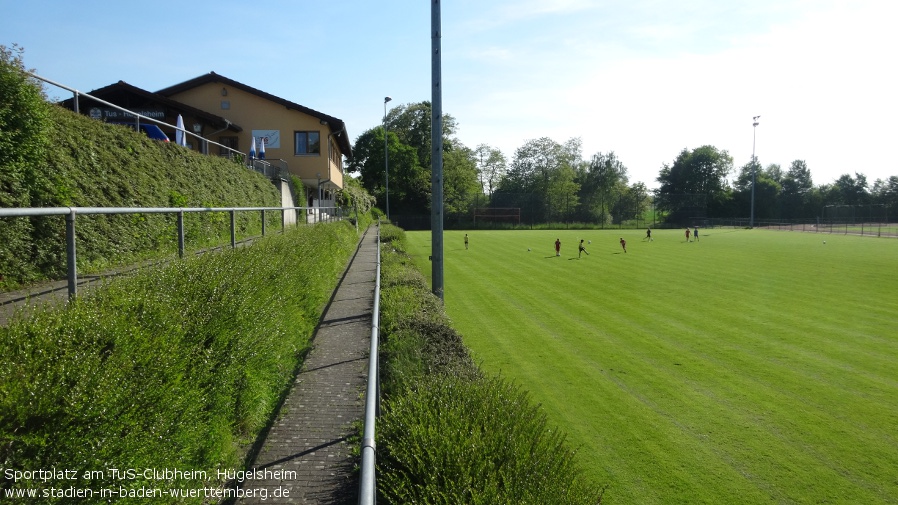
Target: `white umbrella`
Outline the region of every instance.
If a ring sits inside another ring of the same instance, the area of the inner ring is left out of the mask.
[[[184,122],[182,117],[180,114],[177,116],[176,129],[176,142],[178,145],[185,146],[187,145],[186,139],[186,135],[184,127]]]
[[[260,145],[259,158],[263,160],[265,159],[265,144],[264,137],[260,137]]]
[[[249,155],[251,159],[256,157],[256,150],[255,137],[253,136],[250,150]]]

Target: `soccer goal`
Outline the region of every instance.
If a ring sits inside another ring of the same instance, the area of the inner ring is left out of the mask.
[[[493,223],[508,223],[516,225],[520,225],[521,207],[503,208],[475,208],[473,216],[475,226],[479,220],[484,223],[488,222]]]

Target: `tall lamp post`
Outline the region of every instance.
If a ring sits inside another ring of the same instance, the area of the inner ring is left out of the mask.
[[[386,205],[386,212],[387,220],[390,221],[389,191],[389,177],[388,173],[389,169],[388,156],[387,133],[387,126],[386,122],[387,116],[387,105],[385,105],[393,99],[389,96],[384,97],[384,115],[383,119],[384,135],[385,168],[385,183]]]
[[[760,116],[753,116],[753,140],[752,163],[752,180],[751,203],[750,228],[753,228],[754,224],[755,196],[756,168],[757,168],[755,154],[756,128],[759,125],[758,120]]]

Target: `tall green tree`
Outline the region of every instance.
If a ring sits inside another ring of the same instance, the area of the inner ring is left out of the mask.
[[[420,214],[430,212],[432,186],[431,177],[431,104],[427,102],[400,105],[390,110],[385,119],[387,130],[387,151],[389,155],[389,173],[385,175],[384,128],[379,126],[368,130],[357,138],[353,148],[353,158],[348,165],[349,173],[359,173],[364,188],[376,197],[379,208],[386,209],[387,175],[389,183],[389,203],[391,213]],[[476,196],[477,182],[476,167],[472,152],[454,138],[456,127],[455,119],[448,114],[443,114],[443,187],[445,212],[467,211],[468,201]]]
[[[550,183],[548,191],[549,201],[554,202],[550,218],[554,220],[569,221],[574,217],[576,211],[579,206],[579,193],[580,185],[576,180],[576,173],[573,167],[565,163],[560,166],[555,170],[550,179]]]
[[[430,180],[429,171],[425,171],[419,164],[416,150],[412,147],[402,143],[394,132],[388,132],[387,137],[387,150],[389,154],[389,196],[391,212],[419,211],[428,207],[430,190]],[[353,158],[348,164],[348,172],[359,175],[363,186],[376,199],[378,208],[386,210],[386,197],[387,175],[385,171],[386,162],[384,148],[384,130],[381,126],[364,131],[357,139],[353,147]]]
[[[638,182],[631,185],[627,191],[630,199],[633,203],[633,207],[635,218],[637,222],[645,217],[646,212],[648,211],[652,201],[651,193],[650,192],[645,184],[641,182]]]
[[[775,163],[773,164],[769,164],[764,170],[767,177],[781,185],[783,180],[785,176],[780,165]]]
[[[893,217],[898,211],[898,176],[892,176],[885,180],[877,179],[874,183],[871,193],[872,198],[874,203],[883,205],[889,208],[889,215]]]
[[[501,179],[505,174],[507,170],[507,161],[503,153],[498,149],[485,144],[481,144],[473,151],[477,159],[478,173],[482,190],[487,194],[492,194]]]
[[[849,174],[843,174],[834,182],[829,192],[829,204],[852,205],[862,205],[870,203],[870,195],[868,191],[868,184],[866,176],[862,174],[856,173],[854,178]]]
[[[386,122],[388,131],[395,133],[402,144],[413,147],[416,151],[418,161],[423,168],[430,171],[432,154],[431,129],[432,106],[429,100],[415,103],[399,105],[389,110],[386,118]],[[443,151],[450,151],[459,144],[454,137],[457,129],[457,122],[450,114],[444,113],[442,119],[442,135]]]
[[[614,204],[617,195],[625,191],[628,181],[628,170],[616,156],[614,152],[604,154],[600,152],[592,156],[590,160],[581,166],[580,181],[581,218],[589,222],[607,224],[611,222],[613,214],[611,208]]]
[[[471,149],[459,145],[452,150],[444,153],[443,164],[443,195],[444,213],[448,216],[456,214],[469,214],[481,191],[478,178],[475,153]]]
[[[692,217],[685,214],[702,211],[712,213],[726,207],[728,198],[728,189],[726,179],[733,169],[733,159],[726,150],[718,150],[715,146],[705,145],[691,151],[683,149],[672,165],[664,164],[657,179],[660,184],[656,201],[656,207],[670,213],[668,217],[672,220],[682,220]]]
[[[500,182],[497,192],[499,198],[493,198],[493,206],[502,207],[510,206],[521,207],[524,219],[543,222],[570,217],[577,206],[579,186],[576,180],[576,169],[580,161],[580,139],[571,139],[564,144],[560,144],[552,139],[544,137],[539,139],[529,141],[517,149],[505,178]]]
[[[758,219],[773,219],[779,217],[779,198],[781,191],[781,185],[775,178],[781,173],[778,165],[769,165],[767,169],[758,170],[755,174],[754,201],[755,212],[754,216]],[[737,215],[742,217],[751,215],[752,181],[752,172],[755,165],[750,162],[742,167],[734,185],[734,196]]]
[[[782,217],[788,219],[792,219],[804,217],[810,217],[816,215],[813,209],[810,208],[810,199],[813,188],[813,183],[811,174],[804,160],[794,160],[781,182],[782,189],[781,194],[782,207],[783,211]]]

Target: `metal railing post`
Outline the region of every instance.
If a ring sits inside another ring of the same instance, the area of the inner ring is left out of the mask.
[[[232,209],[230,212],[230,218],[231,226],[230,230],[231,234],[231,245],[232,249],[237,247],[236,246],[236,212]]]
[[[362,459],[361,466],[359,500],[359,505],[374,505],[376,500],[375,465],[376,454],[375,433],[375,422],[380,409],[380,393],[378,351],[379,329],[379,311],[381,260],[380,224],[378,221],[377,236],[377,253],[374,299],[374,304],[372,312],[372,325],[370,343],[368,375],[365,402],[365,415],[361,454]]]
[[[43,208],[0,208],[0,218],[13,217],[46,216],[65,216],[66,266],[67,287],[69,298],[77,296],[78,275],[77,270],[76,237],[76,219],[78,214],[91,215],[143,214],[150,213],[177,214],[177,236],[179,257],[183,258],[186,250],[184,214],[191,212],[207,213],[212,212],[229,212],[231,223],[230,231],[232,248],[236,248],[236,212],[242,212],[263,211],[269,210],[282,212],[282,233],[286,228],[286,214],[288,210],[296,211],[300,207],[234,207],[212,208],[132,207],[47,207]],[[267,226],[263,225],[263,229],[267,234]]]
[[[76,242],[75,225],[76,213],[74,209],[70,209],[70,213],[66,215],[66,239],[67,261],[68,294],[70,299],[74,298],[77,294],[77,277],[76,254]]]
[[[179,258],[183,258],[185,251],[185,244],[184,221],[184,214],[183,210],[180,210],[177,215],[177,223],[178,245]]]
[[[265,211],[263,208],[261,211],[261,231],[263,238],[266,234],[266,224]]]

